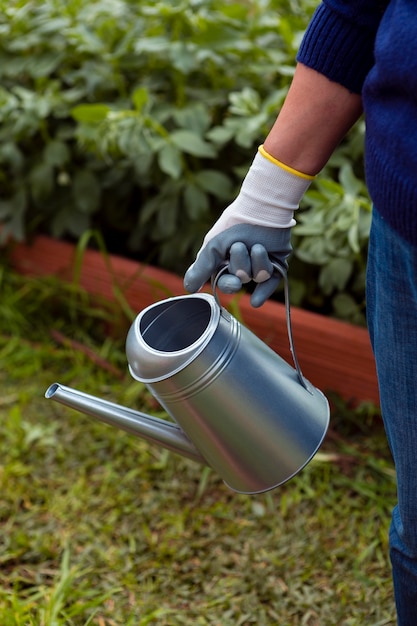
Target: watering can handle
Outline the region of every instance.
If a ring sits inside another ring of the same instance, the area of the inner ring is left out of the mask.
[[[292,329],[290,305],[289,286],[287,272],[285,268],[277,262],[272,263],[275,271],[279,273],[284,280],[284,292],[285,300],[286,320],[290,349],[295,367],[300,383],[305,389],[311,393],[313,393],[308,383],[304,377],[301,370],[296,353],[294,343]],[[227,271],[229,266],[227,263],[221,266],[216,275],[213,275],[211,283],[214,297],[217,304],[221,307],[217,291],[217,286],[219,278]]]

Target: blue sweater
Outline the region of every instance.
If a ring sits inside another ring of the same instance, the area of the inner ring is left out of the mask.
[[[343,85],[353,92],[362,94],[366,121],[366,137],[365,156],[367,185],[372,199],[378,211],[390,225],[408,241],[417,247],[417,0],[323,0],[314,15],[304,37],[297,57],[298,61],[320,72],[330,79]]]

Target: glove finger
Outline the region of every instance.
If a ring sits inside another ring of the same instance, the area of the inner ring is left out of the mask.
[[[232,274],[224,274],[219,277],[217,284],[218,288],[225,294],[233,294],[238,292],[242,287],[242,282],[239,277]]]
[[[263,305],[267,299],[271,296],[278,286],[281,280],[281,277],[274,274],[271,278],[265,281],[258,284],[253,292],[251,296],[251,304],[255,309]]]
[[[210,253],[210,249],[206,246],[199,254],[197,258],[191,266],[189,267],[184,276],[184,286],[187,291],[191,293],[197,292],[205,283],[209,281],[212,275],[220,264],[221,260],[216,254]]]
[[[255,244],[251,249],[250,257],[251,257],[252,274],[254,282],[261,283],[270,279],[273,274],[274,270],[273,266],[266,249],[262,244]]]
[[[229,263],[228,272],[234,275],[240,279],[241,283],[246,283],[252,281],[252,272],[251,261],[248,250],[245,244],[241,242],[235,242],[231,247],[229,253]]]
[[[184,276],[183,284],[186,291],[192,293],[197,292],[203,285],[206,282],[203,277],[201,272],[199,272],[198,268],[195,268],[195,263],[193,263],[186,272]]]

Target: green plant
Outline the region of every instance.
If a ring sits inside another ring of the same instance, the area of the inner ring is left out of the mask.
[[[182,274],[194,257],[203,236],[220,212],[234,197],[256,149],[270,127],[285,96],[293,72],[296,50],[317,0],[253,0],[246,2],[203,0],[140,2],[133,0],[48,0],[43,3],[0,0],[0,223],[0,244],[9,238],[22,239],[30,232],[48,231],[56,237],[79,238],[92,228],[102,232],[108,251],[131,255]],[[291,264],[293,302],[360,322],[363,317],[363,269],[366,250],[366,193],[363,188],[362,161],[362,127],[358,124],[331,161],[309,196],[295,233],[299,257]],[[340,248],[341,230],[325,229],[325,243],[320,247],[317,223],[324,215],[330,223],[334,212],[341,229],[343,222],[350,234]],[[360,219],[357,241],[352,235],[357,213]],[[359,198],[349,199],[356,188]],[[342,190],[347,180],[351,188]]]
[[[293,37],[302,30],[305,15],[297,2],[281,11],[268,2],[239,3],[210,0],[191,0],[180,2],[137,3],[130,0],[82,0],[34,2],[17,1],[1,3],[0,32],[0,109],[1,133],[0,165],[2,241],[10,234],[20,240],[28,229],[46,227],[56,236],[80,236],[85,229],[98,222],[104,232],[116,231],[124,246],[130,235],[130,247],[145,257],[156,244],[160,252],[152,259],[170,264],[178,258],[178,239],[174,236],[181,229],[180,255],[195,245],[197,220],[209,221],[211,211],[232,196],[233,167],[249,157],[238,152],[229,164],[230,154],[220,150],[225,138],[218,126],[228,114],[229,94],[251,88],[263,97],[288,83],[286,60]],[[227,129],[227,136],[238,135],[246,124]],[[215,131],[212,138],[204,137],[212,127]],[[281,17],[285,12],[296,17]],[[244,142],[248,148],[248,133]]]
[[[44,572],[45,579],[49,581],[39,585],[24,596],[18,591],[19,587],[17,583],[12,589],[3,588],[0,592],[0,606],[2,610],[2,625],[7,626],[49,626],[61,624],[73,625],[80,624],[87,626],[93,623],[94,615],[106,600],[120,590],[114,590],[98,595],[84,587],[80,588],[79,583],[82,577],[87,572],[77,571],[80,569],[70,565],[70,550],[66,548],[63,553],[59,570]],[[87,619],[88,612],[90,615]]]
[[[75,141],[75,126],[70,117],[70,108],[79,101],[90,102],[96,99],[122,98],[125,87],[116,48],[133,16],[131,4],[107,1],[91,3],[74,0],[70,2],[49,1],[42,3],[19,1],[1,4],[0,56],[1,60],[0,118],[1,122],[0,179],[3,193],[0,208],[0,218],[3,223],[1,235],[3,241],[11,234],[19,240],[25,235],[26,228],[37,229],[42,225],[58,236],[66,233],[78,237],[90,223],[92,217],[102,206],[103,192],[100,176],[108,169],[78,148]]]
[[[340,150],[330,162],[329,168],[338,164],[336,180],[325,173],[319,177],[305,197],[304,204],[307,208],[299,212],[297,225],[294,230],[294,253],[298,259],[316,268],[314,285],[315,296],[309,300],[319,309],[326,307],[326,298],[331,306],[330,314],[360,325],[365,325],[365,296],[364,291],[367,249],[371,220],[371,204],[364,181],[355,174],[351,162]],[[292,282],[297,283],[299,297],[303,297],[308,289],[308,282],[302,279],[302,267],[301,272],[301,279],[297,281],[297,273],[293,273]]]
[[[191,259],[203,234],[216,215],[233,197],[242,172],[253,154],[254,146],[264,134],[285,94],[292,70],[285,62],[295,54],[296,35],[301,33],[306,18],[301,11],[275,11],[270,3],[252,3],[242,4],[211,1],[176,4],[167,2],[143,8],[147,26],[134,46],[137,57],[139,85],[132,91],[130,108],[105,103],[75,107],[71,112],[79,125],[77,135],[80,143],[95,154],[129,166],[137,183],[139,209],[128,241],[131,248],[144,251],[157,245],[157,263],[183,271],[185,258]]]

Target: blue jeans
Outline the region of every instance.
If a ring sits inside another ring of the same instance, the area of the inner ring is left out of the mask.
[[[394,232],[374,209],[369,248],[367,282],[367,308],[368,324],[377,367],[381,406],[387,436],[396,467],[398,503],[393,512],[390,533],[390,553],[399,626],[416,626],[417,622],[417,250]]]

